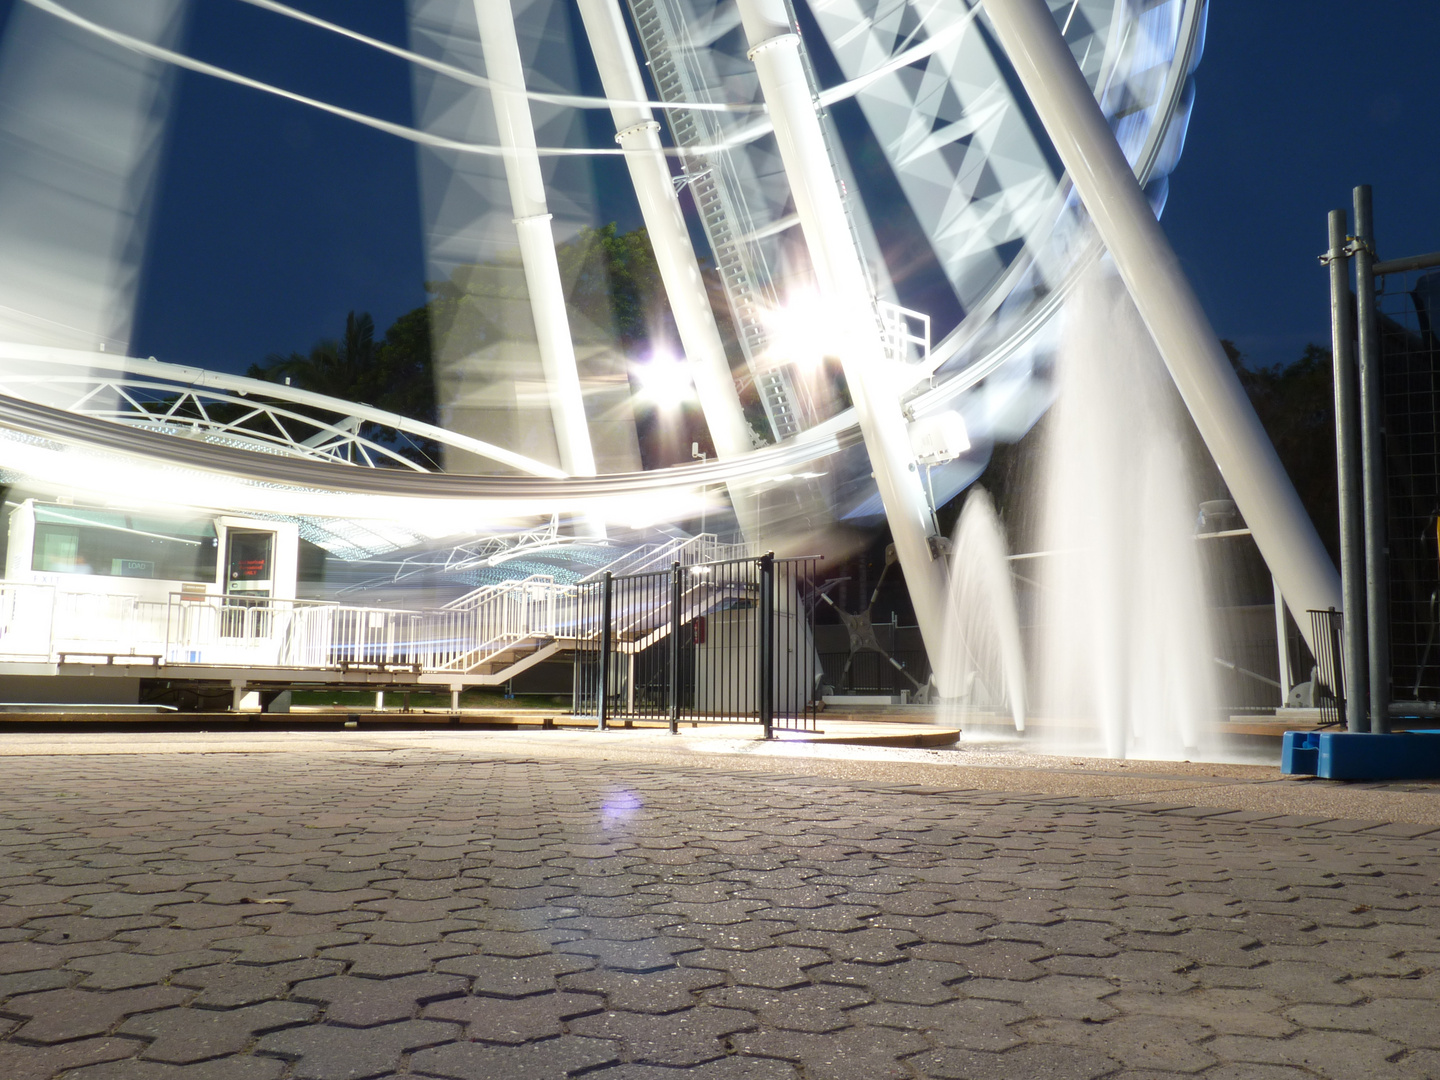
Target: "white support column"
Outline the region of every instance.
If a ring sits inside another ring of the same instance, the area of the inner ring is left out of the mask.
[[[1149,205],[1104,116],[1042,0],[984,0],[989,19],[1133,299],[1284,597],[1296,612],[1342,607],[1339,577]],[[1312,649],[1310,620],[1296,620]]]
[[[524,92],[524,73],[510,0],[473,0],[487,75],[497,86],[491,93],[501,146],[507,151],[504,161],[525,276],[535,323],[539,350],[550,394],[561,467],[568,474],[580,476],[595,475],[596,469],[571,336],[531,113]]]
[[[788,23],[784,0],[737,0],[739,8],[803,232],[812,259],[827,318],[839,331],[835,338],[847,344],[840,358],[926,649],[933,658],[942,655],[949,576],[937,546],[935,525],[898,397],[886,375],[888,362],[869,282],[855,245],[800,55],[800,40]],[[953,689],[939,681],[949,673],[936,671],[937,686],[946,697]]]
[[[1280,705],[1283,709],[1288,703],[1289,694],[1293,684],[1291,670],[1288,641],[1286,610],[1285,602],[1279,585],[1272,575],[1277,641],[1278,679],[1280,683]]]
[[[610,108],[617,130],[616,141],[627,151],[626,162],[685,354],[690,363],[699,398],[718,457],[722,459],[743,455],[751,450],[748,425],[738,395],[659,136],[659,126],[649,108],[639,104],[649,98],[632,47],[618,0],[577,0],[606,96],[615,102]]]

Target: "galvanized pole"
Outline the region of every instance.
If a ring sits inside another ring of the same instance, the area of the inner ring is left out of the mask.
[[[1350,291],[1346,212],[1339,208],[1329,214],[1329,247],[1326,257],[1330,276],[1335,415],[1343,621],[1343,673],[1338,663],[1335,670],[1342,680],[1347,730],[1358,733],[1370,730],[1366,718],[1367,691],[1362,500],[1359,416]]]
[[[1371,189],[1367,184],[1354,188],[1355,232],[1354,248],[1363,483],[1364,497],[1365,575],[1368,635],[1370,730],[1375,733],[1389,733],[1390,666],[1389,609],[1388,601],[1387,490],[1384,448],[1382,364],[1375,299],[1375,257]]]
[[[763,736],[766,740],[773,738],[774,698],[774,615],[774,552],[768,552],[759,559],[760,569],[757,686],[760,720],[763,726]]]
[[[598,679],[598,730],[607,730],[611,654],[612,646],[611,629],[612,617],[613,575],[609,570],[604,573],[601,613],[600,650],[600,667]]]
[[[669,691],[669,729],[671,734],[677,734],[680,708],[680,625],[682,598],[682,570],[680,562],[674,561],[671,569],[670,626],[669,660],[670,668]]]

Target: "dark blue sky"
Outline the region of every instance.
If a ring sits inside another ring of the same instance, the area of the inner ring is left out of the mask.
[[[1301,5],[1245,0],[1213,0],[1195,110],[1184,155],[1174,175],[1164,224],[1217,329],[1262,364],[1294,359],[1307,342],[1328,339],[1326,279],[1315,258],[1325,245],[1325,212],[1348,202],[1353,183],[1373,184],[1381,258],[1440,249],[1440,67],[1433,52],[1440,39],[1440,5],[1423,2],[1317,0]],[[338,335],[348,310],[370,310],[379,328],[423,301],[424,267],[413,147],[399,139],[207,77],[182,73],[163,167],[133,351],[173,362],[239,371],[273,351],[306,350],[318,337]],[[400,122],[411,122],[409,73],[398,60],[230,0],[198,0],[193,6],[186,51],[258,78]],[[298,6],[399,44],[405,41],[403,1],[293,0]]]

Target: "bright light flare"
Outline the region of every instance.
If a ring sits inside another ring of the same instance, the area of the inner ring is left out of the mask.
[[[639,398],[663,409],[675,409],[695,397],[695,390],[688,363],[664,354],[656,354],[647,363],[635,365],[635,373],[640,385]]]
[[[767,311],[762,317],[767,333],[766,357],[775,363],[790,363],[807,372],[813,373],[822,369],[826,357],[839,355],[840,345],[835,320],[830,317],[825,304],[817,292],[808,287],[792,292],[781,307]]]

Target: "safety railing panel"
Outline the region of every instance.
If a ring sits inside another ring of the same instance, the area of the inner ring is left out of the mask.
[[[167,603],[163,600],[147,600],[129,594],[56,588],[54,594],[52,649],[57,658],[67,658],[72,655],[158,657],[165,653]]]
[[[364,668],[423,670],[435,651],[431,613],[394,609],[345,606],[297,600],[240,596],[190,596],[175,594],[168,605],[163,654],[167,663],[219,666],[262,666],[335,669]]]
[[[8,582],[0,582],[0,659],[11,661],[49,661],[52,651],[52,632],[55,609],[55,590],[53,586]]]
[[[819,669],[812,635],[814,558],[778,560],[769,555],[685,566],[675,561],[668,570],[618,576],[610,573],[577,589],[573,712],[596,717],[602,729],[615,721],[663,720],[675,731],[681,723],[760,723],[768,737],[775,728],[814,730]]]

